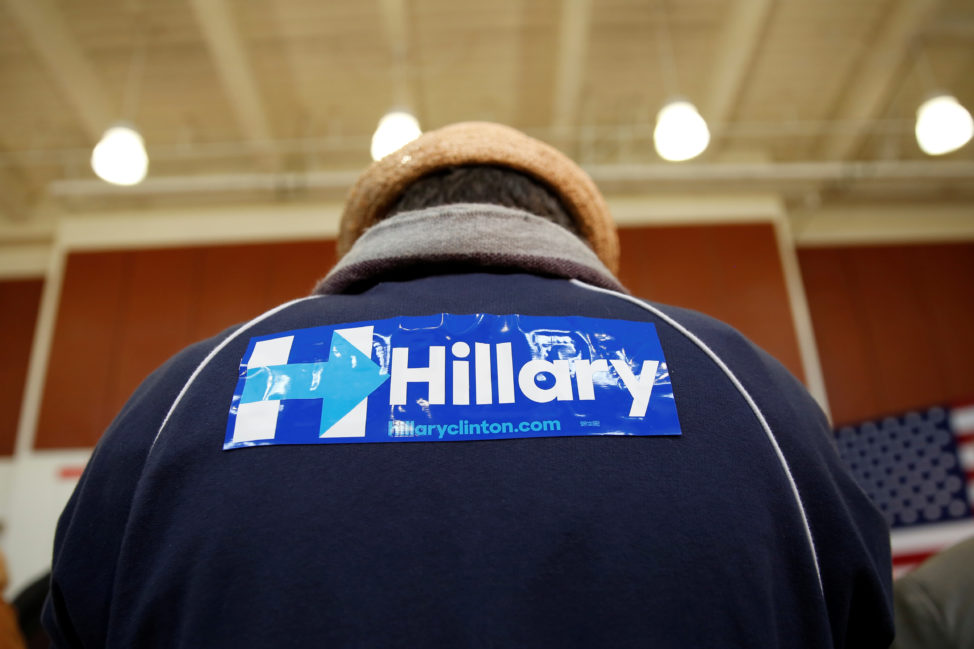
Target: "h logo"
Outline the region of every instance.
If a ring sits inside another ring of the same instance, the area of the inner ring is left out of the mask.
[[[321,416],[318,436],[322,438],[347,437],[365,437],[367,397],[389,378],[371,358],[373,326],[334,330],[327,361],[306,363],[288,363],[294,339],[293,335],[258,341],[246,363],[245,382],[238,406],[232,436],[233,444],[275,439],[278,417],[287,399],[316,399],[321,401]]]

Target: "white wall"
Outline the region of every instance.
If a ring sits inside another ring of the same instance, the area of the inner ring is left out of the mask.
[[[51,564],[51,551],[57,520],[77,481],[79,473],[87,461],[91,450],[38,452],[7,460],[0,467],[0,500],[3,504],[4,520],[8,521],[1,544],[8,560],[9,582],[6,595],[8,602],[24,587],[49,569]]]

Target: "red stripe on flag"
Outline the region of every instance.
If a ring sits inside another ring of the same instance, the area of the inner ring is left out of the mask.
[[[893,567],[901,567],[907,565],[917,564],[921,563],[928,558],[938,553],[940,549],[934,549],[913,553],[895,554],[892,558]]]
[[[58,474],[58,478],[66,480],[71,480],[80,478],[85,468],[85,465],[78,465],[74,466],[64,466],[59,469]]]

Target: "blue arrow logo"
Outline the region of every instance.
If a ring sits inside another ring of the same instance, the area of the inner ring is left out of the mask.
[[[337,331],[332,334],[328,362],[295,363],[247,368],[240,404],[287,399],[322,399],[322,406],[319,436],[324,437],[326,433],[388,379],[390,375],[382,373],[379,366]]]

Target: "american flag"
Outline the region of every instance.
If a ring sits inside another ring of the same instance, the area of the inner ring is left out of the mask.
[[[840,454],[859,484],[882,512],[890,525],[894,576],[904,574],[933,554],[974,534],[974,403],[950,407],[937,406],[839,428],[835,435]]]

